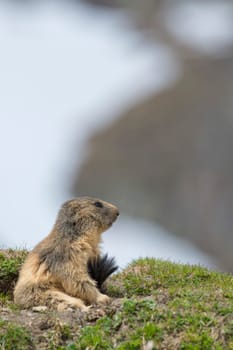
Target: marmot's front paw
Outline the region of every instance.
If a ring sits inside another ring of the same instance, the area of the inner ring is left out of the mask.
[[[104,294],[99,294],[99,296],[97,298],[97,304],[106,304],[110,303],[111,299],[111,298]]]
[[[61,312],[64,311],[71,311],[78,308],[79,310],[80,308],[80,311],[84,312],[88,312],[91,306],[81,305],[78,307],[76,305],[68,304],[64,302],[62,304],[62,302],[57,305],[57,311]]]

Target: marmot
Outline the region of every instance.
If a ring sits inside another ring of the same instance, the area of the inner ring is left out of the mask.
[[[54,305],[61,309],[72,307],[77,307],[85,311],[88,309],[88,305],[108,302],[110,298],[99,290],[105,279],[118,268],[115,265],[114,259],[110,259],[106,256],[100,257],[99,243],[101,242],[101,234],[110,227],[117,218],[119,214],[118,208],[111,204],[98,199],[87,197],[81,197],[67,201],[62,205],[51,233],[37,245],[29,254],[21,269],[14,291],[14,299],[15,303],[24,308],[43,305],[48,306]]]

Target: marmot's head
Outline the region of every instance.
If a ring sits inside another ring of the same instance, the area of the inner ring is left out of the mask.
[[[117,207],[107,202],[95,198],[87,197],[80,197],[68,201],[63,204],[59,212],[55,225],[56,229],[63,234],[71,235],[77,237],[89,232],[98,233],[100,234],[109,228],[117,218],[119,214],[119,211]]]

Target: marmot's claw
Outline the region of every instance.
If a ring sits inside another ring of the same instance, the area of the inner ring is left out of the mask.
[[[80,309],[81,312],[88,312],[91,306],[81,305],[80,306],[64,303],[66,302],[62,302],[57,305],[57,310],[58,312],[67,311],[73,311],[75,309]]]
[[[88,312],[90,310],[91,306],[92,305],[88,306],[82,306],[81,311],[84,312]]]
[[[111,298],[104,294],[100,294],[97,299],[97,304],[106,304],[110,303],[111,299]]]

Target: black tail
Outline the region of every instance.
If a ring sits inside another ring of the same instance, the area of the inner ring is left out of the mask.
[[[110,258],[106,253],[103,257],[99,256],[94,259],[89,260],[88,263],[88,270],[89,274],[93,280],[94,279],[97,283],[97,286],[99,290],[103,290],[103,284],[108,277],[114,272],[118,269],[118,266],[116,265],[115,258]]]

